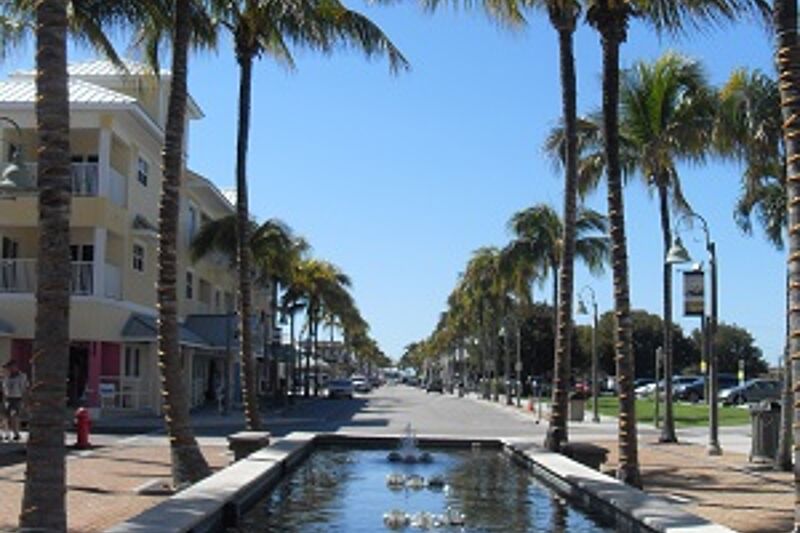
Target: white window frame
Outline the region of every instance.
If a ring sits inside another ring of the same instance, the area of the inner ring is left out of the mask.
[[[141,273],[144,273],[146,270],[146,266],[147,250],[145,245],[140,241],[134,240],[132,244],[131,253],[132,260],[131,265],[134,271]],[[137,256],[136,251],[137,247],[141,249],[140,267],[137,269]]]
[[[138,345],[126,345],[124,351],[123,358],[122,373],[123,377],[130,378],[141,378],[143,346]]]

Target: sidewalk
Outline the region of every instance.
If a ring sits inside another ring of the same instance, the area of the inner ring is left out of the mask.
[[[684,428],[678,430],[679,444],[658,444],[659,430],[650,425],[639,424],[638,428],[639,444],[639,459],[643,488],[648,493],[662,496],[690,512],[742,532],[790,531],[794,523],[794,480],[792,472],[778,472],[766,467],[749,463],[750,437],[749,426],[720,427],[720,440],[723,450],[722,456],[708,456],[706,449],[708,429],[704,427]],[[601,469],[612,476],[618,464],[617,418],[602,416],[600,423],[592,423],[588,412],[585,422],[569,422],[571,441],[592,442],[609,450],[608,462]],[[524,415],[533,423],[539,414],[526,411],[527,402],[522,402],[522,408],[506,404],[502,395],[499,402],[490,402],[475,395],[468,395],[471,401],[490,403],[498,408]],[[547,410],[545,410],[542,423],[535,428],[542,432],[546,430]]]

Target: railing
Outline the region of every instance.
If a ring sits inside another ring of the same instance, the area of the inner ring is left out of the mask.
[[[135,410],[146,406],[146,401],[143,382],[140,377],[114,376],[100,375],[99,380],[100,386],[98,391],[100,408],[132,409]]]
[[[31,293],[35,291],[37,283],[36,259],[0,259],[0,292],[7,293]],[[71,262],[71,291],[73,295],[92,295],[94,291],[94,262]],[[111,297],[121,298],[121,278],[115,266],[107,265],[106,296]],[[120,279],[115,282],[115,276]],[[112,279],[110,286],[108,279]]]
[[[36,259],[0,259],[0,292],[26,293],[30,293],[34,291],[36,286]]]
[[[120,300],[122,299],[122,276],[120,267],[107,263],[105,265],[105,280],[104,295],[109,298]]]
[[[73,196],[94,197],[99,196],[99,163],[93,162],[73,162],[70,167],[71,173],[71,188]],[[109,166],[108,185],[108,195],[112,202],[121,206],[125,205],[127,193],[127,178]],[[38,163],[27,163],[26,168],[35,182],[38,176]]]
[[[89,295],[93,294],[94,281],[93,262],[72,262],[71,267],[71,291],[73,295]]]

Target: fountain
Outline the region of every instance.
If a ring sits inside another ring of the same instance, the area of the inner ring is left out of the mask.
[[[433,460],[431,454],[427,452],[422,452],[418,449],[416,436],[412,429],[410,424],[406,424],[405,435],[400,441],[398,449],[392,451],[387,455],[387,459],[391,462],[403,462],[409,464],[420,462],[421,463],[429,463]]]
[[[409,524],[410,520],[409,516],[404,512],[397,509],[393,509],[383,515],[383,521],[386,526],[392,529],[398,529],[406,527]]]

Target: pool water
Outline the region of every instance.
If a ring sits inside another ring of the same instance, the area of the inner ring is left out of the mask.
[[[427,464],[389,463],[386,450],[323,448],[315,452],[245,515],[240,527],[228,529],[230,533],[276,532],[347,533],[392,531],[384,523],[383,514],[395,508],[411,515],[421,512],[443,514],[450,507],[464,514],[464,525],[437,528],[433,531],[468,532],[565,532],[574,533],[614,531],[613,523],[600,516],[575,508],[500,451],[487,449],[432,451],[433,461]],[[385,479],[392,473],[408,475],[416,474],[428,479],[434,476],[444,476],[446,488],[390,488]],[[420,531],[410,525],[400,530]]]

